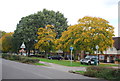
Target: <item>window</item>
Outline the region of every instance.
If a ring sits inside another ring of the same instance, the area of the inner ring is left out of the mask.
[[[102,60],[104,60],[104,55],[99,55],[99,59]]]

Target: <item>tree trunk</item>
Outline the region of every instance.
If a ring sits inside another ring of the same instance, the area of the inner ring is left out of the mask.
[[[30,55],[30,50],[28,50],[28,58]]]
[[[45,58],[47,58],[47,50],[45,50]]]
[[[78,57],[77,57],[79,61],[80,59],[80,53],[78,53]]]
[[[22,51],[21,54],[22,55],[23,55]]]
[[[36,51],[35,48],[33,53],[35,56],[36,52]]]
[[[74,52],[74,62],[76,62],[76,52]]]
[[[65,52],[63,50],[63,56],[65,59]]]
[[[84,57],[84,51],[81,51],[80,58],[81,59],[85,58]]]

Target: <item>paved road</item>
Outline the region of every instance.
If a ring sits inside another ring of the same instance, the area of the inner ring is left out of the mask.
[[[3,59],[2,62],[2,79],[95,79],[93,78],[87,77],[82,75],[74,74],[66,72],[61,71],[47,67],[48,66],[40,66],[25,64],[12,61],[6,60]]]

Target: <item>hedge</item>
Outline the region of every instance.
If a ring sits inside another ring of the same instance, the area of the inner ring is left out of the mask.
[[[103,78],[103,79],[116,81],[120,81],[120,69],[116,69],[103,67],[97,66],[90,66],[92,67],[87,67],[86,72],[85,71],[84,75],[91,77]]]
[[[30,63],[32,64],[33,63],[38,63],[39,61],[39,59],[34,59],[25,57],[18,55],[6,54],[2,54],[2,58],[9,60],[19,61],[19,62],[31,64]]]

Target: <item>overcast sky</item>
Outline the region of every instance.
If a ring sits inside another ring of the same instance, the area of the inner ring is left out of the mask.
[[[68,17],[68,24],[76,24],[78,19],[83,17],[86,16],[91,16],[100,17],[109,21],[111,25],[113,25],[115,28],[115,35],[118,36],[118,1],[120,1],[120,0],[1,0],[0,3],[0,30],[2,30],[8,32],[13,32],[16,28],[17,23],[18,23],[21,18],[31,14],[33,14],[39,11],[41,11],[45,8],[49,10],[60,11],[67,19]]]

